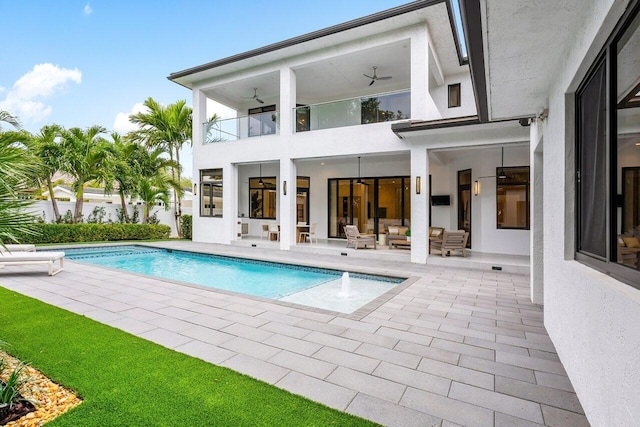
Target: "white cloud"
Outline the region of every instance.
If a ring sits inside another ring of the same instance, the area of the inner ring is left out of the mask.
[[[91,7],[89,3],[87,3],[84,7],[83,12],[84,10],[84,14],[89,15],[93,13],[93,9]]]
[[[0,108],[11,112],[25,122],[38,122],[48,116],[52,112],[52,107],[44,103],[43,100],[64,89],[69,82],[81,84],[82,74],[77,68],[72,70],[59,67],[49,63],[35,65],[33,69],[18,79],[9,90],[0,91],[7,94],[4,99],[0,101]]]
[[[121,134],[125,134],[131,131],[138,129],[137,125],[130,122],[129,120],[129,116],[135,114],[148,111],[148,109],[141,103],[136,103],[132,108],[130,112],[121,112],[116,115],[115,120],[113,126],[113,130]]]

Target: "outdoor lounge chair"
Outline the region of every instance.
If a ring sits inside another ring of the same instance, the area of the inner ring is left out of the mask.
[[[442,235],[442,239],[432,238],[429,241],[429,252],[430,254],[432,249],[438,249],[441,253],[442,257],[449,255],[453,251],[461,251],[463,256],[466,257],[466,244],[470,233],[463,230],[458,230],[456,231],[445,231]]]
[[[375,234],[360,234],[357,226],[353,225],[345,225],[344,228],[345,234],[347,237],[347,248],[352,244],[356,250],[360,245],[365,247],[369,244],[373,244],[373,248],[376,249],[376,238]]]
[[[49,276],[52,276],[63,270],[63,260],[66,253],[58,251],[59,252],[16,252],[10,253],[6,252],[0,253],[0,268],[9,265],[46,264],[48,267],[48,272]],[[60,266],[58,270],[54,270],[54,265],[55,261],[59,261]]]
[[[317,225],[317,223],[312,223],[309,227],[308,231],[301,231],[300,234],[300,240],[304,242],[305,242],[308,238],[310,243],[313,243],[313,240],[314,236],[316,240],[316,244],[318,243],[316,231]]]
[[[35,245],[31,244],[8,244],[4,246],[4,247],[0,245],[0,253],[26,252],[33,252],[37,249],[35,249]]]

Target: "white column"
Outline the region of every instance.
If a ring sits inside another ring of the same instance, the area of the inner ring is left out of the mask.
[[[194,242],[198,239],[201,224],[200,209],[200,172],[195,161],[198,152],[202,149],[203,141],[203,128],[202,123],[207,119],[201,119],[206,116],[206,102],[207,98],[201,90],[194,88],[192,92],[193,99],[192,126],[192,138],[193,154],[192,159],[193,183],[196,189],[192,203],[192,232]]]
[[[293,125],[294,121],[293,116],[293,110],[296,105],[296,77],[295,73],[291,68],[285,67],[280,70],[280,134],[283,135],[288,136],[293,134]]]
[[[428,205],[429,195],[428,190],[429,170],[428,153],[423,147],[411,148],[411,262],[425,264],[428,256],[428,232],[429,216]],[[420,194],[417,194],[417,177],[420,177]]]
[[[239,220],[237,211],[238,207],[238,168],[236,164],[230,163],[223,166],[223,212],[224,228],[227,235],[228,241],[237,240],[237,230],[238,228],[237,223]]]
[[[288,250],[295,242],[296,208],[296,166],[293,160],[288,158],[284,158],[280,160],[280,180],[278,188],[280,207],[280,215],[279,219],[280,227],[280,250]],[[283,193],[286,186],[286,195]]]
[[[428,78],[428,34],[427,36],[426,26],[415,32],[417,33],[411,39],[411,118],[415,120],[426,120],[428,115],[427,98],[429,97]]]
[[[542,122],[538,120],[531,123],[530,128],[530,223],[531,227],[530,236],[530,293],[531,301],[536,304],[543,304],[544,300],[544,233],[543,210],[543,145]]]

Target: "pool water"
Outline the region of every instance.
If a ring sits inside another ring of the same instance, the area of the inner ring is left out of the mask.
[[[299,266],[230,257],[132,245],[65,249],[66,257],[72,260],[173,280],[214,288],[273,299],[278,299],[343,312],[350,313],[401,283],[404,279],[350,273],[351,285],[348,295],[340,291],[342,271]]]

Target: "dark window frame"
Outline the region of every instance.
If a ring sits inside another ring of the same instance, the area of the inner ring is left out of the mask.
[[[448,95],[448,108],[455,108],[461,106],[461,83],[457,83],[453,84],[449,84],[447,89]],[[453,91],[455,88],[457,91],[457,96]]]
[[[524,165],[522,166],[515,166],[505,167],[501,166],[496,168],[496,229],[501,230],[531,230],[530,217],[530,201],[531,197],[530,194],[531,190],[530,179],[530,165]],[[525,192],[526,194],[526,222],[525,227],[510,227],[500,226],[498,219],[499,212],[498,211],[498,192],[501,187],[516,186],[522,186],[523,184],[526,188]],[[508,174],[509,170],[516,170],[519,169],[527,169],[528,172],[526,181],[517,181],[513,182],[509,181],[509,178],[498,178],[500,172]]]
[[[275,220],[277,216],[277,206],[278,202],[277,191],[277,176],[265,176],[263,177],[250,177],[248,183],[249,181],[249,218],[254,219]],[[265,190],[276,190],[276,197],[273,217],[269,216],[264,216],[264,210]],[[263,205],[261,209],[262,214],[261,216],[257,216],[253,214],[252,200],[252,195],[254,191],[259,191],[262,197]],[[265,188],[264,183],[263,185],[257,184],[254,186],[252,186],[252,181],[261,180],[273,180],[274,184],[274,188]]]
[[[575,260],[591,268],[595,269],[637,289],[640,289],[640,270],[636,270],[617,263],[617,175],[617,110],[622,107],[617,104],[616,96],[611,95],[617,93],[617,44],[640,12],[640,1],[633,0],[604,44],[603,48],[591,66],[577,90],[574,98],[575,108],[575,161],[576,181],[575,190],[576,194],[575,207],[575,245],[574,250]],[[598,71],[601,61],[605,61],[606,87],[607,124],[606,128],[607,160],[607,183],[605,187],[606,231],[605,243],[607,257],[603,258],[580,250],[581,211],[579,211],[580,195],[579,175],[580,147],[581,142],[578,94],[594,75]]]
[[[215,168],[211,169],[200,169],[200,180],[199,187],[200,191],[199,202],[199,217],[222,218],[224,214],[213,214],[213,209],[216,207],[213,203],[214,190],[215,186],[220,188],[221,197],[223,197],[224,184],[223,173],[224,172],[222,168]],[[209,214],[203,214],[203,208],[202,203],[203,197],[208,195],[211,201],[210,207],[204,209],[208,209]],[[217,170],[221,177],[220,181],[209,181],[203,180],[203,176],[208,175],[214,175]]]

